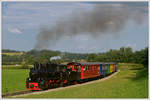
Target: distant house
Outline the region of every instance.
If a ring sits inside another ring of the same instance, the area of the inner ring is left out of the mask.
[[[86,62],[86,60],[85,59],[81,59],[80,62]]]

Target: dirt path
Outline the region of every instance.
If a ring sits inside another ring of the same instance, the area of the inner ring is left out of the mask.
[[[26,96],[26,95],[35,94],[48,93],[46,92],[56,91],[64,89],[76,87],[85,85],[99,82],[109,79],[114,76],[119,72],[121,71],[119,69],[118,71],[104,78],[92,81],[87,82],[85,83],[74,85],[69,86],[65,87],[61,87],[47,90],[43,91],[34,92],[25,94],[21,94],[13,96],[10,97],[13,97]]]

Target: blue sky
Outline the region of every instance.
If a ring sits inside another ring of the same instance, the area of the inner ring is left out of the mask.
[[[2,48],[5,49],[11,49],[28,51],[34,48],[36,41],[36,37],[41,27],[49,27],[49,28],[56,24],[56,22],[63,19],[68,17],[74,12],[87,11],[91,9],[92,9],[95,4],[103,5],[109,3],[101,2],[69,2],[71,3],[63,2],[10,2],[3,2],[2,5]],[[148,46],[148,13],[147,8],[148,10],[148,4],[146,3],[136,3],[126,2],[125,4],[134,9],[132,10],[143,12],[144,16],[144,20],[142,20],[142,24],[139,25],[134,23],[132,19],[128,21],[123,29],[115,35],[114,34],[110,34],[104,37],[91,37],[90,35],[86,35],[84,34],[78,35],[73,38],[67,37],[68,36],[64,36],[55,44],[47,49],[64,51],[81,53],[102,52],[108,51],[110,48],[114,49],[118,49],[123,46],[127,47],[128,46],[132,47],[134,51],[142,49]],[[121,3],[114,3],[110,2],[109,4],[111,4],[119,7],[118,4],[123,4]]]

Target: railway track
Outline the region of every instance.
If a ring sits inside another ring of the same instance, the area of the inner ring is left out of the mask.
[[[74,87],[79,86],[85,85],[97,82],[103,81],[108,79],[115,75],[119,72],[121,71],[119,69],[118,71],[106,77],[96,80],[83,83],[75,85],[71,85],[64,87],[53,88],[51,89],[40,91],[32,91],[26,90],[17,92],[9,93],[2,95],[2,98],[12,97],[16,97],[24,95],[35,94],[49,92],[53,91],[57,91],[63,89]]]
[[[23,91],[21,91],[10,93],[3,94],[2,97],[5,97],[18,95],[23,94],[32,93],[34,91],[25,90]]]

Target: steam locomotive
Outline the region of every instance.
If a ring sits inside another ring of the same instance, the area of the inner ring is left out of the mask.
[[[30,68],[29,76],[26,80],[26,86],[28,90],[43,90],[56,87],[60,87],[65,86],[71,84],[75,84],[80,83],[94,79],[96,79],[107,76],[116,71],[117,71],[117,67],[115,62],[87,62],[83,63],[71,62],[65,65],[62,64],[50,63],[51,62],[43,64],[37,63],[36,62],[32,68]]]

